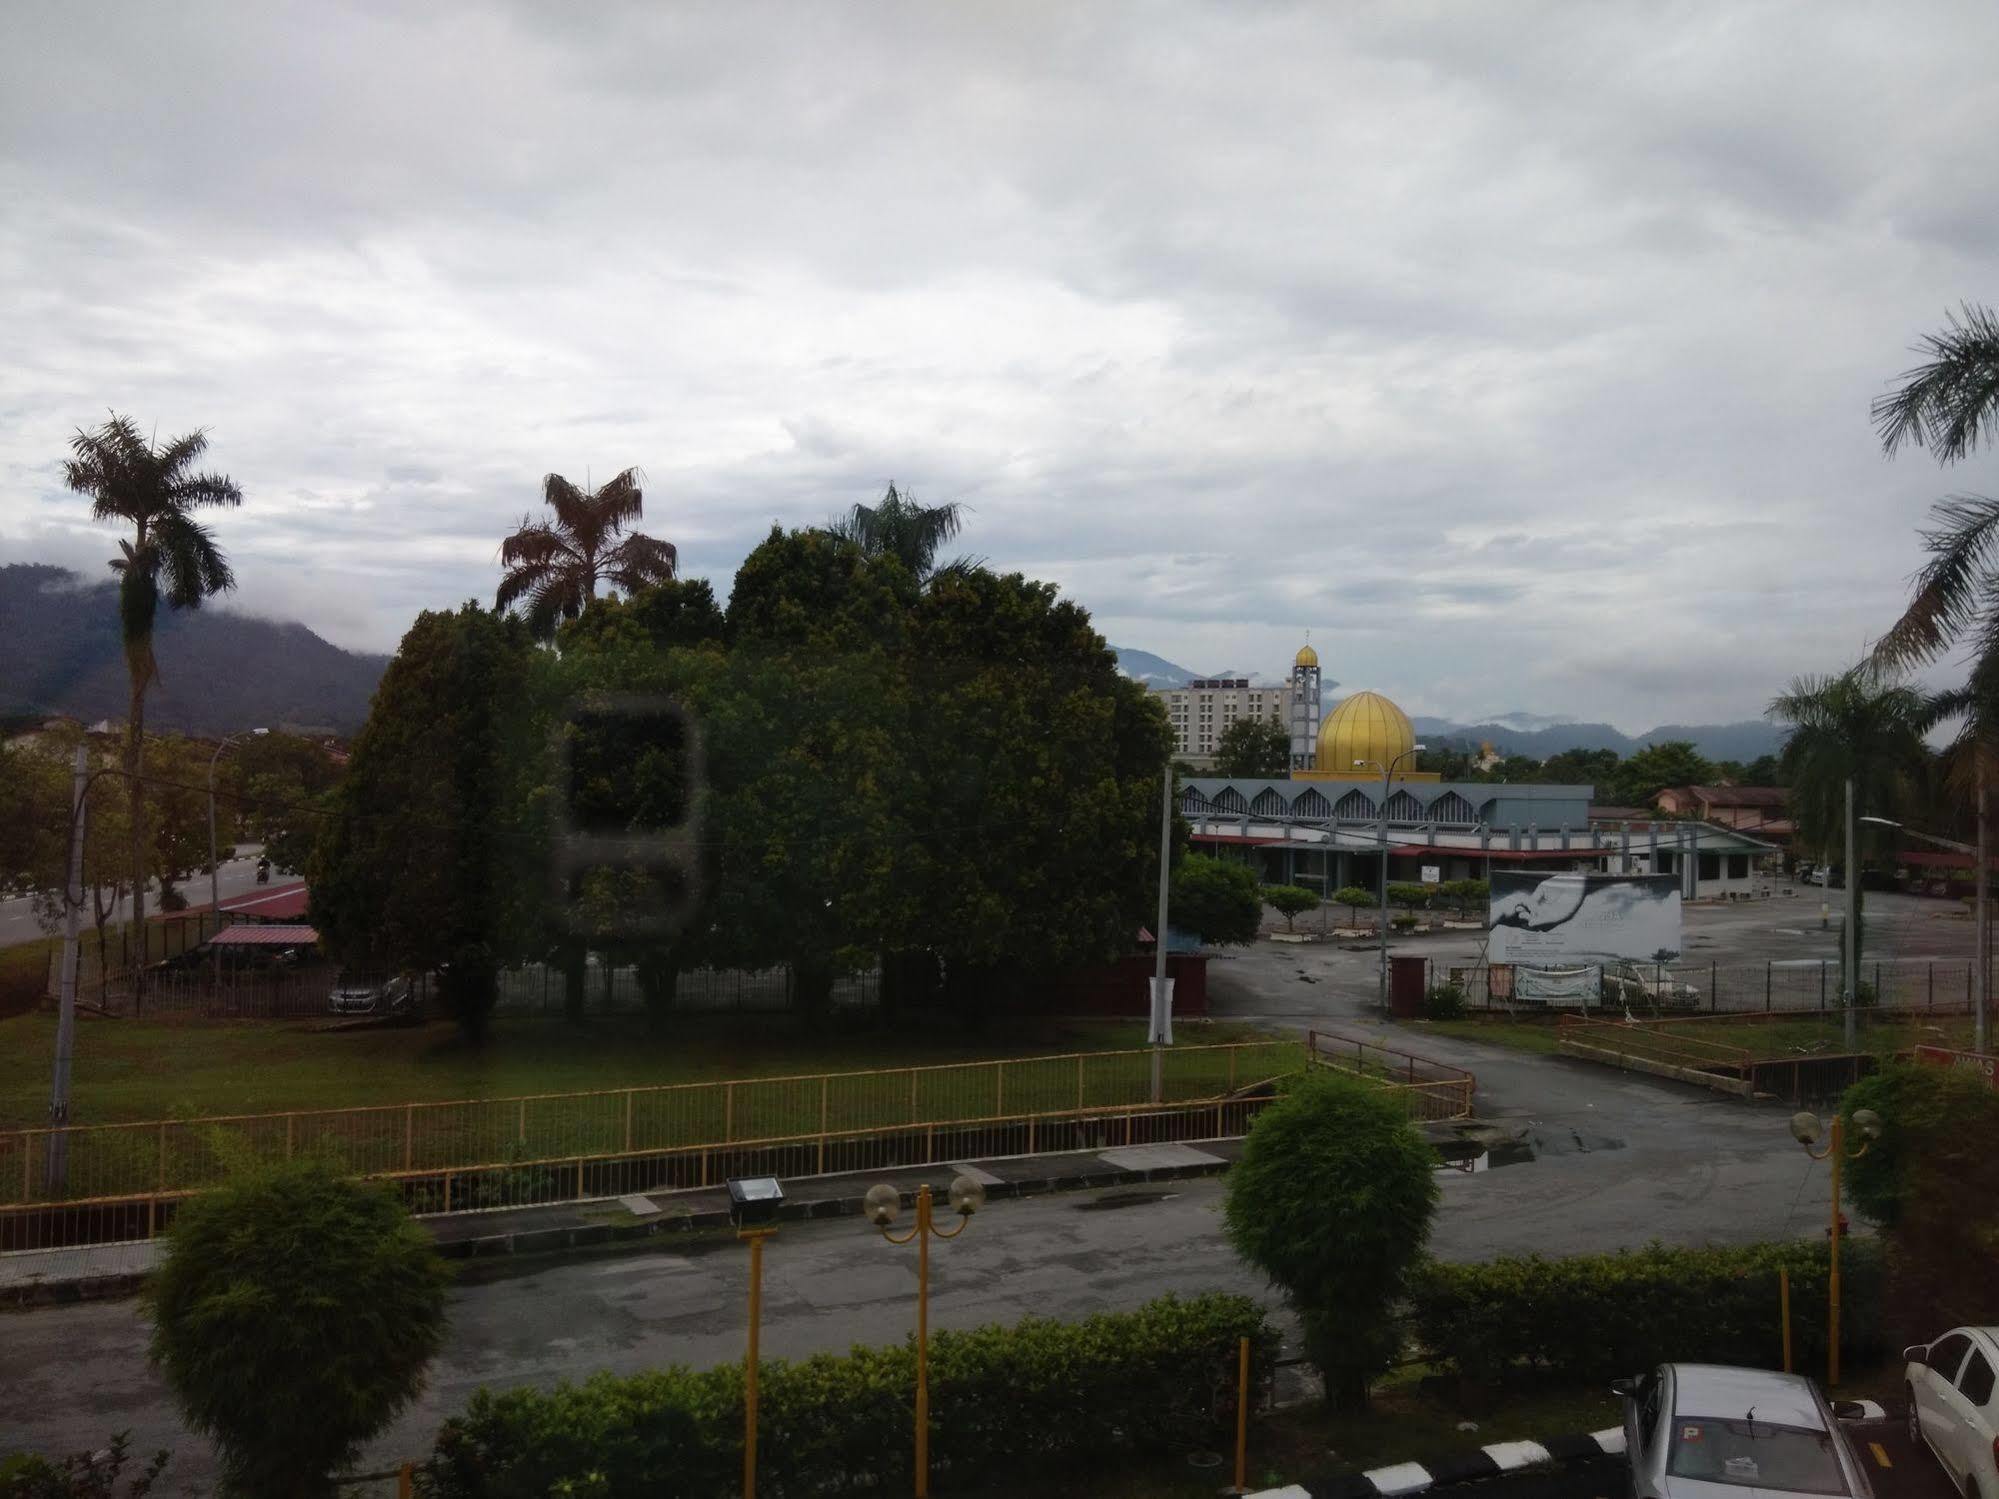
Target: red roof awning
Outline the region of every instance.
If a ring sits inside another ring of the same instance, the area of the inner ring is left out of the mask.
[[[220,901],[220,910],[225,914],[237,915],[253,921],[298,923],[306,915],[309,893],[306,881],[296,880],[284,884],[259,888]],[[177,919],[209,913],[215,908],[208,902],[154,919]]]
[[[316,929],[308,925],[275,925],[239,924],[225,928],[207,940],[210,945],[233,947],[278,947],[312,945],[319,939]]]

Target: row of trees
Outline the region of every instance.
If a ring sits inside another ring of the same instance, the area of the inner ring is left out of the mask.
[[[579,1006],[587,950],[635,965],[652,1007],[666,1010],[682,967],[789,965],[802,1009],[817,1012],[840,971],[879,965],[888,1008],[943,998],[970,1014],[1005,1003],[1041,975],[1127,952],[1151,902],[1157,855],[1158,790],[1171,742],[1162,711],[1125,678],[1085,612],[1044,584],[967,565],[933,568],[947,526],[894,492],[833,528],[773,531],[741,564],[725,611],[704,582],[665,580],[582,604],[543,650],[528,623],[471,605],[418,619],[385,676],[311,860],[314,921],[337,954],[359,966],[438,969],[459,1016],[476,1026],[504,963],[552,955],[568,969]],[[625,840],[616,857],[570,860],[579,836]]]

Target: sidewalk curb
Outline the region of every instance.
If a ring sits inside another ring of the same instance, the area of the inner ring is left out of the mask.
[[[439,1252],[447,1259],[482,1260],[513,1256],[536,1256],[617,1244],[634,1244],[671,1235],[730,1228],[727,1209],[677,1210],[669,1206],[657,1215],[624,1223],[588,1224],[532,1229],[438,1241]],[[985,1191],[990,1201],[1208,1177],[1225,1173],[1230,1162],[1217,1161],[1137,1170],[1104,1165],[1042,1177],[989,1183]],[[144,1287],[148,1272],[125,1272],[36,1281],[0,1289],[0,1312],[134,1296]],[[778,1213],[781,1223],[860,1215],[864,1201],[860,1190],[833,1196],[789,1196]],[[913,1202],[913,1192],[903,1192],[906,1207]]]
[[[640,1242],[667,1235],[730,1228],[731,1222],[727,1209],[675,1210],[669,1208],[652,1218],[627,1224],[601,1224],[514,1232],[439,1243],[440,1252],[447,1258],[484,1259],[498,1256],[547,1254],[614,1243]],[[1227,1169],[1227,1161],[1135,1170],[1106,1166],[1062,1175],[992,1183],[985,1188],[988,1201],[1220,1175]],[[860,1215],[864,1203],[862,1192],[826,1197],[788,1197],[778,1212],[780,1223]],[[905,1207],[913,1202],[913,1193],[904,1191]]]
[[[1626,1448],[1622,1428],[1611,1428],[1591,1433],[1576,1433],[1537,1441],[1521,1440],[1492,1443],[1464,1456],[1433,1464],[1409,1462],[1254,1493],[1248,1499],[1399,1499],[1438,1487],[1476,1482],[1528,1468],[1565,1465],[1623,1455]]]

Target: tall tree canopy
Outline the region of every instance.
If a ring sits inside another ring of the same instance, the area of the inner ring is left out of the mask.
[[[1288,732],[1282,724],[1266,718],[1246,717],[1237,719],[1224,730],[1216,744],[1216,772],[1222,776],[1260,778],[1284,777],[1288,773],[1290,762],[1290,741]]]
[[[227,476],[195,470],[208,445],[205,432],[197,429],[156,447],[129,417],[114,413],[98,429],[76,432],[64,470],[67,487],[91,499],[93,519],[130,525],[132,538],[120,541],[121,555],[109,564],[120,577],[121,627],[130,691],[124,772],[130,782],[128,830],[135,927],[143,922],[149,852],[144,787],[144,700],[147,687],[158,672],[152,644],[161,594],[173,608],[194,609],[206,598],[234,587],[234,575],[212,533],[193,516],[198,509],[241,504],[241,489]]]
[[[1961,459],[1982,441],[1991,441],[1999,422],[1999,320],[1988,307],[1966,302],[1958,313],[1946,313],[1946,327],[1923,338],[1916,350],[1924,360],[1901,374],[1898,385],[1875,401],[1872,413],[1885,450],[1891,456],[1905,441],[1927,448],[1942,463]]]
[[[541,820],[548,777],[546,694],[524,626],[467,604],[455,613],[424,612],[412,626],[385,674],[310,861],[311,915],[331,951],[348,965],[377,971],[441,969],[445,1002],[475,1035],[495,999],[497,966],[538,951],[538,935],[549,909]]]
[[[604,583],[627,592],[674,578],[678,553],[673,544],[636,532],[625,534],[626,524],[643,517],[643,496],[639,470],[630,467],[595,489],[586,491],[554,472],[543,479],[543,498],[553,518],[536,522],[530,515],[501,545],[500,558],[504,571],[494,607],[503,612],[520,604],[531,633],[538,639],[551,638],[560,622],[578,617]]]

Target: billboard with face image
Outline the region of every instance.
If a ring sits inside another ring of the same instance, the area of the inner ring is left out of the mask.
[[[1681,952],[1681,890],[1675,875],[1616,875],[1566,871],[1558,872],[1495,872],[1491,878],[1489,961],[1539,967],[1619,959],[1640,962],[1668,962]]]

